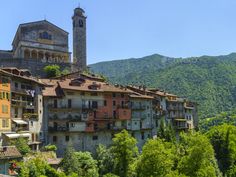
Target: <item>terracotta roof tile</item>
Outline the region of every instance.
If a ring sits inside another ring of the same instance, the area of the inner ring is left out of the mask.
[[[4,147],[0,147],[0,159],[4,159],[15,158],[23,157],[22,156],[18,150],[15,146],[2,146]]]

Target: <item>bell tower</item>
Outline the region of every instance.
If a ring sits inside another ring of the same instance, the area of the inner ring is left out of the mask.
[[[74,9],[74,14],[72,18],[73,22],[73,63],[75,67],[72,69],[76,71],[79,70],[85,70],[87,67],[86,45],[86,19],[85,12],[82,8],[78,7],[79,8]]]

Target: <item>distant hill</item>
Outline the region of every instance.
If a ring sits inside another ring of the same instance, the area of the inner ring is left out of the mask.
[[[188,58],[180,59],[182,58],[173,58],[162,56],[157,54],[136,59],[116,60],[117,61],[102,62],[90,65],[91,70],[96,73],[101,74],[108,77],[109,81],[113,83],[128,84],[145,85],[149,87],[157,87],[176,94],[183,97],[187,97],[199,103],[199,113],[200,117],[214,116],[217,113],[230,110],[236,106],[236,53],[222,56],[207,56]]]

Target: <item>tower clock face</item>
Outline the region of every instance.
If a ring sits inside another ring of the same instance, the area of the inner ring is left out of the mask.
[[[79,22],[79,27],[83,27],[83,20],[80,19]]]

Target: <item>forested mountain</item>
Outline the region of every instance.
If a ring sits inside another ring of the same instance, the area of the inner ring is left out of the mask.
[[[91,70],[96,73],[104,75],[113,83],[143,85],[150,87],[156,87],[176,94],[183,97],[186,97],[199,103],[199,113],[200,117],[212,116],[217,113],[230,110],[235,107],[236,103],[236,53],[222,56],[207,56],[187,58],[171,58],[163,56],[157,54],[141,58],[112,61],[99,63],[90,65]]]

